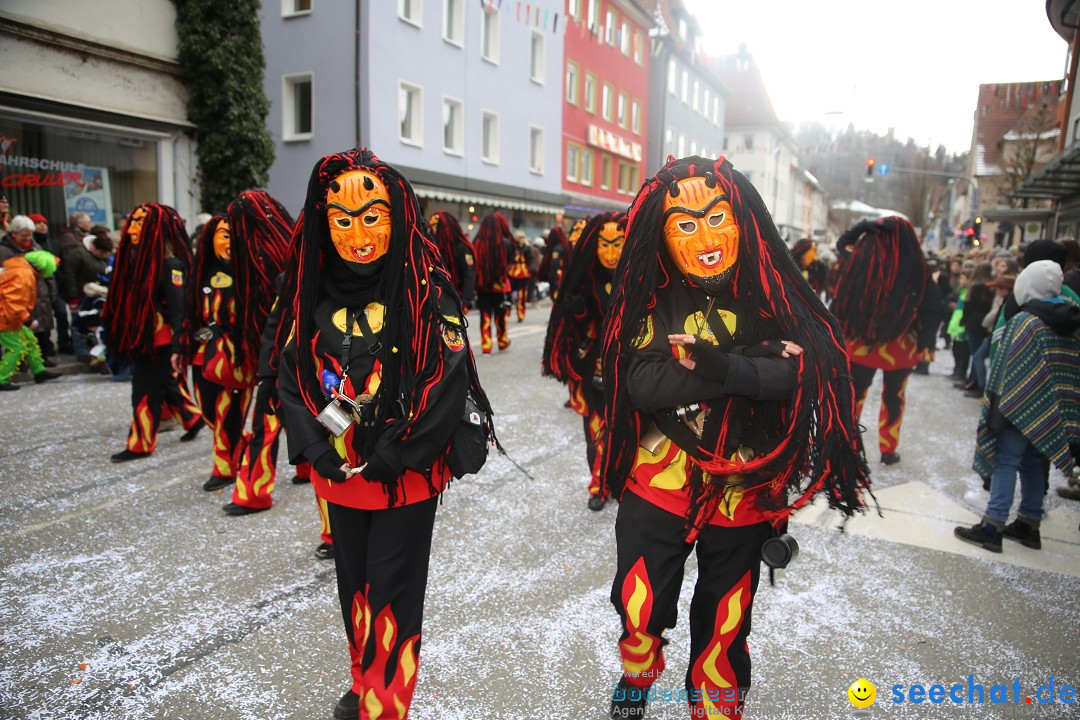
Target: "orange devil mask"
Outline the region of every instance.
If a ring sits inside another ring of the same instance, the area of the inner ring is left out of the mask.
[[[148,212],[145,207],[140,206],[133,211],[129,221],[127,234],[129,242],[134,246],[139,244],[144,223]]]
[[[213,250],[216,256],[222,261],[227,262],[231,260],[231,237],[229,223],[223,220],[218,223],[215,229],[213,237]]]
[[[364,170],[351,170],[337,177],[330,185],[327,195],[327,217],[331,239],[338,254],[355,270],[357,265],[368,267],[387,254],[391,235],[390,199],[386,186],[378,176]]]
[[[597,256],[600,263],[606,270],[614,270],[618,263],[625,241],[625,233],[616,222],[607,222],[601,227],[598,235]]]
[[[670,256],[678,270],[694,284],[712,294],[721,289],[731,277],[738,258],[740,233],[729,198],[720,187],[709,187],[704,177],[692,177],[677,182],[679,193],[676,197],[666,196],[664,206],[664,240]]]
[[[568,241],[570,248],[574,247],[578,241],[587,223],[587,219],[581,219],[574,224],[568,237]]]

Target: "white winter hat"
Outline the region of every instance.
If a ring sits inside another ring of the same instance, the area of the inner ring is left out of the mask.
[[[1022,306],[1028,302],[1035,300],[1040,300],[1060,296],[1063,283],[1063,272],[1061,267],[1057,262],[1050,260],[1039,260],[1024,268],[1015,281],[1014,292],[1018,306]]]

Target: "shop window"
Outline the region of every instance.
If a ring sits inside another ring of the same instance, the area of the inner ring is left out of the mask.
[[[310,140],[313,136],[313,73],[303,73],[283,76],[283,100],[282,105],[283,117],[282,140],[287,141],[297,141]]]

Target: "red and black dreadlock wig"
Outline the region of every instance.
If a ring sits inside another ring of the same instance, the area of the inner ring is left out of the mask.
[[[504,291],[503,284],[507,277],[509,259],[507,249],[507,241],[512,239],[508,222],[502,214],[497,211],[484,217],[473,245],[477,274],[477,289],[492,292]]]
[[[379,430],[391,434],[390,440],[407,438],[411,428],[409,418],[419,417],[427,405],[432,388],[442,379],[444,370],[441,298],[451,298],[460,319],[463,314],[460,300],[439,257],[411,185],[397,170],[378,159],[370,150],[358,148],[323,157],[313,168],[303,209],[294,236],[297,246],[295,266],[291,260],[280,301],[286,304],[275,345],[283,348],[294,324],[299,388],[308,410],[315,416],[326,406],[312,351],[316,330],[313,316],[325,284],[332,283],[332,263],[339,263],[345,276],[350,273],[332,244],[327,217],[327,194],[340,175],[353,170],[363,170],[377,176],[386,186],[390,200],[391,237],[377,276],[377,296],[385,308],[377,357],[382,366],[381,383],[372,401],[377,417],[394,420]],[[488,415],[488,432],[495,438],[490,404],[479,382],[471,347],[467,345],[470,396]],[[375,433],[363,433],[359,450],[362,455],[372,450],[378,438]]]
[[[466,267],[458,267],[457,258],[457,245],[463,245],[472,253],[472,244],[455,216],[445,211],[439,211],[434,214],[437,219],[435,230],[435,242],[444,265],[450,272],[456,289],[461,292],[463,279],[467,271]]]
[[[605,417],[608,436],[602,480],[614,495],[620,494],[633,466],[643,426],[641,415],[633,409],[624,381],[625,355],[634,349],[661,290],[684,279],[666,250],[663,223],[665,196],[678,197],[680,180],[702,176],[709,187],[718,186],[727,194],[740,230],[738,256],[729,287],[742,338],[747,345],[783,338],[798,344],[806,350],[798,359],[796,391],[789,401],[780,404],[772,435],[779,439],[773,448],[748,461],[730,460],[723,455],[734,415],[745,406],[741,399],[725,398],[710,403],[710,414],[690,483],[690,508],[686,522],[692,535],[706,525],[720,502],[726,483],[716,481],[718,475],[747,489],[761,487],[772,491],[759,497],[763,507],[772,497],[777,506],[765,509],[777,524],[824,489],[830,506],[850,515],[864,506],[860,491],[869,488],[869,470],[863,454],[855,410],[855,395],[840,327],[802,277],[756,189],[726,160],[691,157],[670,161],[641,188],[630,209],[625,245],[615,276],[611,302],[604,328]]]
[[[871,346],[892,341],[908,333],[916,319],[924,298],[929,272],[913,226],[904,218],[895,216],[859,222],[843,234],[836,245],[840,251],[852,248],[838,279],[831,310],[839,321],[846,338],[861,341]]]
[[[170,256],[176,257],[187,272],[193,265],[186,228],[177,211],[171,207],[155,203],[145,203],[135,208],[125,221],[116,252],[115,266],[108,296],[102,314],[107,327],[110,349],[122,357],[156,357],[157,350],[154,346],[157,310],[156,298],[165,259]],[[133,216],[141,210],[145,213],[138,242],[133,244],[128,234]],[[187,352],[190,318],[185,311],[182,336],[176,339],[182,354]]]
[[[551,273],[552,255],[557,248],[561,247],[564,253],[569,249],[567,236],[564,229],[559,225],[555,225],[549,232],[546,238],[544,252],[538,272],[538,277],[543,280],[549,277]],[[551,291],[555,292],[559,288],[552,287]],[[562,262],[564,258],[561,258],[555,262]]]
[[[604,319],[608,309],[607,294],[601,290],[611,279],[611,272],[603,268],[598,260],[597,249],[600,232],[607,223],[614,222],[625,231],[627,216],[620,212],[606,212],[591,217],[585,227],[570,259],[550,315],[542,360],[542,373],[564,382],[582,382],[593,377],[595,366],[595,354],[589,352],[584,358],[579,351],[586,339],[584,335],[591,319]]]
[[[215,257],[214,242],[214,236],[220,224],[225,221],[225,217],[221,215],[214,215],[203,224],[195,241],[195,254],[193,264],[194,268],[187,279],[186,312],[192,323],[197,323],[200,318],[200,306],[203,301],[201,289],[204,285],[209,266]],[[189,344],[189,355],[194,353],[195,348]]]

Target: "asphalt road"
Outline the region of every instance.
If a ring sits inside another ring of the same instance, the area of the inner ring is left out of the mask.
[[[130,415],[129,387],[97,376],[74,376],[0,397],[0,718],[293,720],[330,718],[336,698],[348,687],[348,656],[334,587],[333,564],[314,557],[318,527],[311,487],[290,485],[283,461],[273,511],[240,518],[227,517],[220,509],[230,496],[199,489],[211,469],[209,432],[188,445],[166,432],[153,458],[122,465],[109,464],[108,455],[122,448]],[[1008,542],[1000,557],[960,543],[951,536],[953,524],[974,521],[985,502],[969,469],[978,407],[940,377],[950,370],[948,359],[910,382],[899,466],[879,467],[874,436],[867,437],[882,516],[865,515],[838,532],[838,518],[813,507],[800,513],[793,528],[803,549],[796,563],[758,591],[750,646],[755,665],[747,718],[851,718],[847,687],[859,677],[875,683],[878,697],[870,718],[989,718],[1080,717],[1075,705],[1023,703],[1053,677],[1056,693],[1080,680],[1080,505],[1050,497],[1042,552]],[[443,498],[436,525],[419,682],[410,718],[603,718],[618,675],[618,621],[608,599],[614,568],[614,505],[597,514],[586,509],[587,474],[580,418],[563,408],[564,388],[538,374],[547,310],[541,308],[513,326],[511,350],[478,361],[505,449],[535,478],[529,481],[505,458],[493,457],[480,475],[455,482]],[[892,703],[894,686],[966,684],[969,675],[986,689],[984,705]],[[661,687],[680,688],[689,645],[685,617],[696,573],[691,558]],[[688,717],[685,704],[651,702],[647,717],[665,720]],[[991,687],[1020,680],[1020,704],[992,704]],[[869,401],[863,423],[876,428],[877,403]]]

